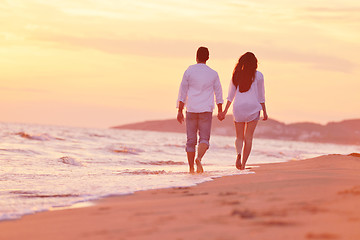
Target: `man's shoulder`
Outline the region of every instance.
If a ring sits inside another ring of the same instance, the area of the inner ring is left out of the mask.
[[[193,71],[198,67],[196,65],[198,64],[194,64],[189,66],[188,67],[185,72],[189,72]]]
[[[187,68],[188,70],[191,69],[196,68],[197,64],[193,64],[191,65]]]
[[[218,75],[217,71],[216,71],[209,66],[205,64],[203,64],[202,67],[206,69],[208,71],[215,75]]]
[[[188,72],[195,71],[195,72],[199,70],[200,68],[203,71],[204,70],[212,74],[217,75],[218,75],[217,71],[216,71],[207,65],[205,64],[193,64],[188,67],[186,71]]]
[[[215,70],[208,65],[205,64],[205,67],[211,71],[216,72]]]

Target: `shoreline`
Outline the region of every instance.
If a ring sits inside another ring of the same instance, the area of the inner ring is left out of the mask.
[[[277,163],[261,164],[252,170],[257,174],[249,174],[219,177],[192,187],[179,187],[139,191],[129,195],[113,196],[94,201],[94,205],[77,208],[58,209],[24,216],[20,219],[0,221],[0,239],[83,239],[199,239],[235,239],[239,236],[254,239],[282,239],[360,239],[360,231],[357,227],[360,223],[360,157],[356,155],[327,155],[309,159]]]

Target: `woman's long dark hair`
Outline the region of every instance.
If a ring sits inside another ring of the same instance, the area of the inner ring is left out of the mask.
[[[257,69],[258,63],[257,59],[254,54],[250,52],[246,52],[245,54],[240,57],[238,62],[234,69],[232,79],[232,81],[235,86],[235,87],[239,87],[239,91],[242,92],[247,92],[250,88],[255,78],[255,74]]]

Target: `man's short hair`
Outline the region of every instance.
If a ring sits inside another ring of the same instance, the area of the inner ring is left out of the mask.
[[[196,55],[198,60],[202,62],[204,62],[208,60],[209,58],[209,52],[208,48],[204,47],[199,47],[197,51],[197,55]]]

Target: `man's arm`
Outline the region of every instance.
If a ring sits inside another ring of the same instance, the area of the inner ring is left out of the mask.
[[[183,110],[184,106],[184,102],[180,101],[179,102],[178,109],[177,120],[181,125],[184,120]]]
[[[183,76],[182,83],[181,81],[179,92],[177,104],[178,109],[177,120],[181,125],[184,120],[184,117],[183,112],[184,106],[187,99],[188,89],[189,87],[188,82],[188,78],[187,71],[185,71]]]
[[[214,90],[216,102],[218,109],[218,118],[220,121],[223,120],[221,116],[222,114],[222,107],[223,101],[222,88],[219,77],[217,74],[214,85]]]
[[[220,121],[222,121],[224,119],[223,116],[222,107],[222,103],[218,103],[220,104],[217,104],[218,110],[218,115],[217,116]]]
[[[220,104],[217,104],[219,114],[221,111],[222,113],[222,103],[218,103]]]
[[[218,78],[218,74],[215,80],[214,86],[214,90],[215,96],[217,107],[218,105],[218,112],[221,113],[222,111],[223,96],[222,92],[222,88],[219,77]]]

